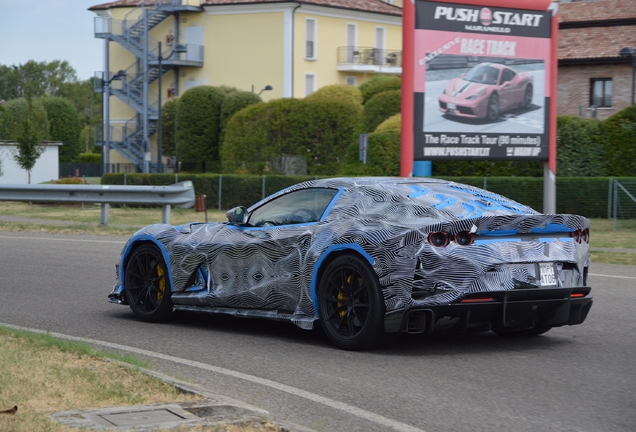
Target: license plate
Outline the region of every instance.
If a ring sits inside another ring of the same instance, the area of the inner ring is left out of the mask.
[[[450,103],[447,104],[448,109],[456,110],[455,109],[457,108],[456,104]]]
[[[554,267],[554,263],[539,263],[540,276],[541,282],[541,286],[556,286],[556,276]]]

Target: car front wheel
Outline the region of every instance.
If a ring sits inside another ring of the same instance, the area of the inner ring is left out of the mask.
[[[384,319],[385,307],[381,289],[377,276],[367,262],[362,258],[356,255],[343,255],[335,259],[326,268],[320,280],[318,292],[318,299],[321,324],[328,338],[339,348],[347,350],[360,350],[374,348],[384,345],[389,341],[389,336],[384,333]]]
[[[493,121],[497,120],[497,119],[499,115],[499,98],[497,94],[493,93],[490,98],[488,102],[487,111],[487,116],[488,120]]]
[[[153,322],[160,322],[168,320],[172,313],[172,305],[166,264],[161,253],[155,245],[144,244],[133,251],[126,264],[124,278],[124,290],[128,303],[135,314],[144,321]]]

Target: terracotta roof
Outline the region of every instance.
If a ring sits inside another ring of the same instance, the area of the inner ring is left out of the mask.
[[[586,22],[593,21],[616,20],[636,18],[636,1],[632,0],[599,0],[595,1],[579,1],[568,3],[559,3],[559,19],[560,23]]]
[[[202,6],[236,5],[241,4],[256,4],[279,3],[297,3],[338,8],[399,16],[402,16],[402,9],[379,0],[209,0],[201,3]],[[89,10],[95,11],[119,7],[134,7],[141,4],[142,0],[119,0],[90,7]]]
[[[615,26],[611,27],[594,27],[563,29],[559,30],[558,48],[559,60],[584,59],[620,58],[619,53],[620,49],[624,47],[636,47],[636,26]]]

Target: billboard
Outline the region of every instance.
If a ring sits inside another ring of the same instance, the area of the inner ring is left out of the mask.
[[[548,160],[549,153],[552,86],[553,54],[552,33],[552,11],[513,9],[493,5],[463,4],[416,0],[415,5],[413,48],[413,160]]]

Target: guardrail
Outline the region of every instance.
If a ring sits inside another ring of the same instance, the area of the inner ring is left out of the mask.
[[[162,205],[162,223],[170,224],[170,212],[171,206],[182,208],[191,208],[195,202],[195,194],[193,185],[191,181],[186,181],[169,186],[125,186],[103,185],[24,185],[20,184],[12,185],[0,185],[0,201],[45,202],[86,203],[96,203],[101,204],[101,224],[105,226],[108,222],[108,215],[110,204],[129,204]]]

